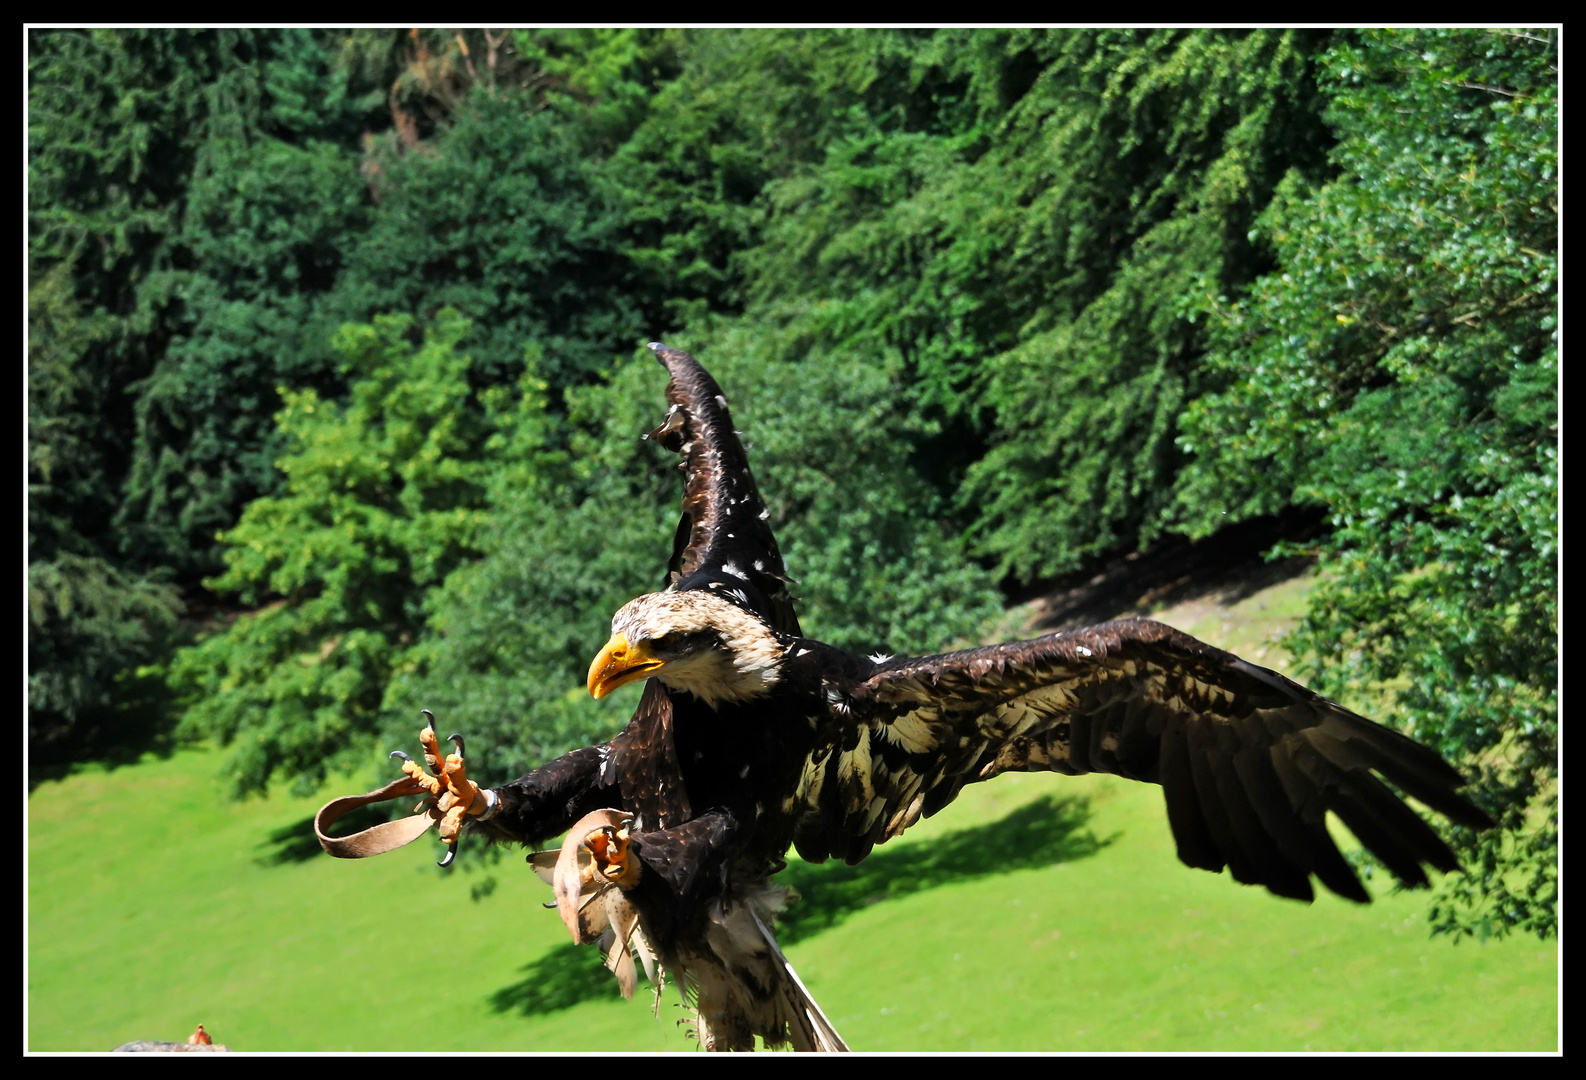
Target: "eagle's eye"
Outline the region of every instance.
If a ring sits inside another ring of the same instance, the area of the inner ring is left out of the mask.
[[[679,635],[675,633],[666,633],[653,638],[650,643],[653,651],[663,651],[672,648],[678,641]]]

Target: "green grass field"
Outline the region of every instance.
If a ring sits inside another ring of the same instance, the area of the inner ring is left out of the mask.
[[[1158,789],[1103,777],[1007,776],[971,789],[945,812],[855,867],[792,865],[787,875],[803,895],[782,932],[790,960],[852,1048],[869,1051],[1555,1051],[1558,1047],[1558,949],[1530,938],[1459,944],[1427,937],[1425,894],[1392,891],[1379,874],[1370,907],[1324,897],[1308,907],[1177,864]],[[439,872],[431,838],[377,859],[346,863],[319,854],[308,821],[323,797],[225,803],[215,752],[192,750],[110,771],[92,767],[37,787],[28,800],[28,1050],[101,1052],[133,1039],[183,1039],[199,1022],[232,1049],[256,1051],[640,1051],[693,1048],[677,1027],[677,996],[669,988],[654,1019],[648,989],[624,1003],[594,950],[571,946],[542,885],[512,852],[478,873]],[[1202,602],[1164,613],[1165,621],[1276,668],[1286,659],[1265,641],[1297,613],[1304,584],[1296,580],[1227,607]],[[458,860],[482,862],[478,845]]]

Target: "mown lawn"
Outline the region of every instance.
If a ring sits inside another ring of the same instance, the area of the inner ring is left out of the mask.
[[[1531,939],[1456,943],[1427,937],[1424,894],[1392,892],[1380,876],[1370,884],[1379,901],[1365,908],[1326,896],[1307,907],[1177,864],[1158,789],[1100,777],[1009,776],[978,788],[857,868],[795,864],[787,874],[803,895],[783,931],[789,958],[855,1050],[1278,1051],[1327,1050],[1546,1051],[1557,1050],[1558,949]],[[593,949],[575,950],[555,914],[540,907],[549,892],[513,853],[472,873],[438,872],[432,840],[365,862],[332,861],[314,846],[308,820],[322,797],[225,803],[213,751],[191,750],[112,771],[94,768],[38,786],[29,799],[27,1044],[32,1051],[102,1051],[135,1039],[182,1039],[201,1021],[220,1043],[251,1051],[564,1051],[688,1049],[672,990],[653,1019],[647,990],[624,1003]],[[1274,667],[1284,658],[1261,641],[1293,614],[1302,584],[1286,583],[1232,607],[1180,608],[1166,619]],[[484,863],[477,845],[460,862]]]

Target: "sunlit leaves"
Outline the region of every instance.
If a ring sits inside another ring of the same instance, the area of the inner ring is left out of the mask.
[[[350,383],[346,404],[322,401],[313,391],[287,391],[277,421],[288,447],[279,464],[285,478],[281,494],[255,500],[225,537],[227,571],[208,584],[259,608],[177,656],[172,681],[189,700],[184,726],[236,745],[231,763],[233,787],[240,792],[260,791],[281,770],[311,788],[331,769],[362,760],[395,659],[421,629],[421,597],[471,552],[485,521],[482,456],[488,447],[491,423],[468,385],[469,358],[454,348],[468,326],[445,312],[419,346],[408,342],[411,320],[395,317],[343,328],[337,341]]]

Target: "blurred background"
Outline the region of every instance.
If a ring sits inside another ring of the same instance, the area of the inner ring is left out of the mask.
[[[1002,777],[856,867],[789,867],[802,900],[783,925],[790,958],[855,1049],[1557,1049],[1558,30],[429,30],[28,30],[28,1048],[90,1051],[193,1031],[244,1050],[682,1049],[675,992],[624,1004],[593,950],[574,950],[518,853],[474,847],[443,873],[427,843],[362,864],[324,858],[307,824],[317,804],[388,780],[385,751],[414,751],[421,707],[467,735],[471,776],[495,784],[621,728],[638,691],[590,701],[582,677],[618,605],[660,585],[680,498],[675,459],[638,438],[664,416],[664,374],[641,344],[656,339],[698,355],[729,396],[812,635],[849,648],[913,654],[1143,612],[1300,679],[1458,762],[1500,829],[1449,836],[1467,870],[1426,893],[1298,906],[1177,865],[1157,791],[1098,778]],[[1043,839],[1003,850],[1010,827]]]

